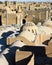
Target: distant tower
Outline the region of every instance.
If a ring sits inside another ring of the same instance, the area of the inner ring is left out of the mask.
[[[22,12],[22,6],[20,4],[18,7],[18,12]]]
[[[8,11],[6,9],[6,26],[8,22]],[[8,7],[9,5],[9,0],[5,0],[5,6]]]
[[[9,4],[9,0],[5,0],[5,6],[8,6]]]
[[[48,0],[49,4],[49,7],[51,12],[51,2],[52,1]],[[51,20],[51,13],[50,11],[49,13],[49,20]]]

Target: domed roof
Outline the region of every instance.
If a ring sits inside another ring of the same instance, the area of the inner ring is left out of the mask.
[[[27,30],[31,32],[35,32],[33,33],[37,32],[38,28],[33,22],[27,22],[23,28],[23,30]]]
[[[37,26],[41,26],[41,22],[40,21],[37,25]]]
[[[45,24],[42,25],[51,26],[52,26],[52,21],[50,20],[49,20],[43,23]]]
[[[46,26],[40,26],[38,30],[39,30],[39,33],[43,33],[44,32],[46,34],[51,34],[52,33],[52,29]]]
[[[35,35],[32,33],[26,30],[27,31],[20,32],[22,33],[18,36],[23,36],[24,37],[30,41],[33,41],[35,39]],[[30,36],[31,36],[31,37],[30,38]]]

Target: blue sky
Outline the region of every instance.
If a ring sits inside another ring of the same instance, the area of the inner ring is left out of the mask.
[[[17,1],[21,2],[25,1],[29,2],[27,1],[34,1],[41,2],[41,1],[45,2],[46,1],[47,2],[48,1],[52,2],[52,0],[7,0],[10,1]],[[0,0],[1,1],[7,1],[5,0]]]

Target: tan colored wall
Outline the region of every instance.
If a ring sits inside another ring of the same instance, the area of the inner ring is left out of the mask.
[[[43,42],[50,39],[50,35],[43,34],[39,34],[38,36],[37,34],[35,41],[34,42],[30,42],[29,40],[22,36],[18,36],[14,38],[9,38],[8,36],[7,41],[7,45],[11,45],[13,43],[18,40],[23,41],[23,43],[27,44],[25,45],[35,46],[42,45]]]
[[[52,40],[47,44],[49,45],[45,47],[46,53],[46,54],[48,57],[52,57]]]
[[[30,11],[32,10],[35,10],[34,12],[29,12],[30,13],[31,17],[28,18],[27,16],[27,19],[26,19],[27,21],[32,21],[32,15],[35,15],[35,18],[34,18],[35,19],[34,21],[36,22],[42,21],[46,19],[46,11],[44,10],[44,8],[41,8],[45,6],[49,6],[49,3],[35,3],[35,4],[34,3],[16,3],[16,4],[10,4],[8,3],[8,5],[11,9],[15,10],[17,6],[17,10],[19,6],[23,7],[22,10],[24,7],[28,7],[29,8],[30,5]],[[8,22],[7,23],[10,25],[10,24],[16,24],[16,15],[15,14],[8,14]],[[6,16],[3,13],[2,22],[3,24],[6,24]],[[22,13],[23,11],[19,13],[16,13],[23,18],[23,17],[25,14]],[[0,7],[2,9],[5,5],[4,4],[0,4],[0,6],[2,6],[2,7]],[[21,20],[18,19],[18,24]],[[38,10],[35,10],[35,9],[38,9]],[[48,13],[48,16],[49,16],[49,13]],[[38,7],[40,5],[40,7]],[[23,14],[23,16],[21,16]],[[3,6],[2,5],[3,5]],[[42,9],[43,9],[43,10]],[[25,11],[25,10],[24,10]],[[39,11],[40,10],[40,11]]]
[[[2,14],[2,24],[5,24],[5,25],[12,25],[12,24],[16,24],[16,14],[8,14],[8,15],[5,14]],[[7,19],[7,18],[9,18]],[[8,17],[7,16],[8,16]]]
[[[34,54],[33,56],[32,52],[26,51],[16,51],[16,54],[15,59],[16,65],[26,64],[29,65],[34,65]],[[29,59],[29,60],[28,61],[28,59]],[[29,62],[26,62],[27,61]]]
[[[2,14],[2,25],[5,24],[6,26],[6,14]]]
[[[35,42],[32,42],[36,45],[34,46],[39,45],[40,45],[47,40],[51,39],[50,38],[50,35],[42,34],[38,34],[40,35],[37,35]]]
[[[34,65],[35,63],[35,61],[34,54],[31,59],[27,65]]]
[[[7,25],[16,24],[16,15],[14,14],[8,14],[8,16]]]
[[[26,19],[27,23],[29,20],[29,22],[33,22],[31,21],[35,22],[35,24],[39,22],[40,21],[41,22],[45,21],[46,17],[46,11],[43,9],[39,9],[41,10],[29,11],[28,14],[29,14]],[[49,14],[48,15],[49,17]],[[33,16],[34,16],[34,17],[33,18]]]

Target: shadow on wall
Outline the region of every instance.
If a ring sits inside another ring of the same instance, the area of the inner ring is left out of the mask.
[[[45,47],[37,46],[24,46],[19,50],[24,51],[30,51],[34,54],[35,58],[34,59],[35,65],[46,65],[47,64],[52,65],[52,57],[48,58],[50,57],[47,57]]]
[[[9,53],[5,54],[4,55],[7,60],[9,64],[10,65],[15,65],[15,58],[16,50],[21,48],[19,47],[17,47],[13,46],[15,47],[10,47],[8,52]]]
[[[32,55],[28,57],[15,63],[17,65],[27,65],[29,62],[32,56]]]
[[[9,63],[9,65],[16,65],[14,64],[19,65],[27,65],[27,64],[30,60],[32,56],[32,55],[27,58],[24,59],[18,62],[15,62],[15,58],[16,50],[19,49],[22,51],[29,51],[33,53],[34,55],[34,60],[35,64],[33,65],[44,65],[49,64],[47,65],[52,65],[52,57],[47,57],[45,47],[37,46],[22,46],[24,47],[19,48],[21,47],[9,47],[9,53],[8,53],[4,55]]]
[[[1,53],[6,47],[7,49],[6,42],[6,38],[13,33],[15,32],[11,31],[8,31],[10,32],[6,32],[2,34],[3,39],[2,37],[0,40],[0,44],[2,45],[1,49]]]
[[[15,32],[12,31],[8,31],[10,32],[6,32],[1,35],[3,38],[0,39],[0,44],[5,45],[6,45],[6,38],[13,33]]]
[[[48,45],[48,44],[50,41],[51,40],[47,40],[43,42],[43,44]]]
[[[13,33],[15,33],[13,31],[9,31],[4,33],[3,32],[2,37],[6,38]]]
[[[43,42],[43,44],[48,45],[50,41],[52,38],[52,36],[50,39]]]

